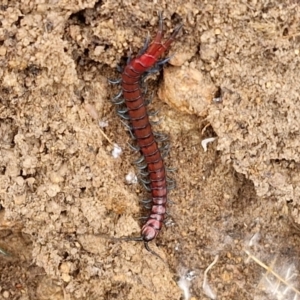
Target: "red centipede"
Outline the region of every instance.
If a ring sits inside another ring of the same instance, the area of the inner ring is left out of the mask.
[[[151,202],[150,214],[142,228],[140,237],[136,238],[125,238],[129,240],[143,241],[146,249],[156,255],[149,247],[147,243],[156,238],[161,229],[166,215],[167,195],[167,183],[166,170],[161,152],[158,146],[156,136],[152,129],[141,85],[142,78],[150,71],[156,71],[158,66],[162,65],[170,59],[168,58],[159,62],[159,58],[168,50],[175,39],[182,26],[180,25],[176,27],[170,37],[164,42],[162,42],[163,36],[163,20],[162,13],[160,13],[158,31],[152,43],[148,46],[147,40],[141,54],[129,61],[123,71],[120,79],[115,81],[110,81],[113,83],[121,83],[121,92],[114,98],[114,102],[118,104],[125,104],[125,109],[119,109],[118,114],[129,121],[132,134],[136,140],[138,148],[140,151],[145,162],[144,167],[147,168],[148,181],[151,194],[150,204]],[[120,102],[121,95],[123,98]]]

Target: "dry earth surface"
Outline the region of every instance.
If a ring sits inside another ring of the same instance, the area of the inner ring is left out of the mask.
[[[192,1],[80,0],[76,1],[0,0],[0,188],[0,299],[216,299],[300,299],[298,290],[300,207],[300,97],[300,10],[298,1],[228,1]],[[158,11],[164,11],[166,37],[180,22],[184,26],[168,55],[175,54],[162,72],[147,78],[148,94],[154,97],[149,109],[160,109],[161,123],[155,128],[170,135],[171,150],[165,163],[178,170],[170,176],[176,179],[177,187],[169,194],[174,204],[169,206],[169,220],[161,233],[151,246],[166,263],[146,251],[141,243],[113,241],[110,237],[138,236],[141,225],[138,218],[143,214],[138,200],[147,195],[141,184],[127,184],[125,176],[136,170],[131,163],[137,156],[128,145],[131,139],[109,100],[118,93],[119,87],[108,84],[107,78],[118,78],[117,64],[124,65],[131,50],[136,56],[148,33],[153,37],[157,29]],[[122,154],[116,158],[112,156],[113,145],[109,141],[122,147]],[[207,152],[200,143],[212,137],[217,139],[207,144]],[[214,260],[214,266],[204,272]]]

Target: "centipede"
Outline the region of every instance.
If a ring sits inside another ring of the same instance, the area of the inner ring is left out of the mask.
[[[127,64],[122,71],[121,78],[116,80],[110,80],[111,83],[120,84],[121,88],[120,93],[113,98],[113,102],[118,105],[117,111],[119,116],[129,122],[127,126],[133,138],[137,141],[135,149],[141,153],[141,158],[137,162],[139,168],[143,176],[146,180],[142,180],[143,184],[148,184],[147,187],[151,195],[149,200],[143,200],[148,206],[150,213],[141,229],[141,235],[138,237],[125,237],[124,239],[128,240],[143,241],[146,249],[150,252],[158,256],[155,252],[150,249],[148,243],[156,238],[163,226],[164,221],[166,218],[166,208],[168,200],[168,179],[166,173],[167,169],[163,160],[162,150],[159,146],[159,142],[163,141],[167,137],[163,134],[152,131],[152,123],[149,118],[151,114],[147,109],[147,102],[145,99],[145,93],[142,85],[144,77],[149,74],[160,70],[164,64],[168,62],[170,58],[160,59],[162,55],[168,51],[182,27],[182,25],[176,26],[169,38],[163,41],[164,34],[163,29],[163,15],[159,12],[159,19],[158,30],[153,41],[149,45],[149,37],[147,38],[144,46],[137,56],[128,60]]]

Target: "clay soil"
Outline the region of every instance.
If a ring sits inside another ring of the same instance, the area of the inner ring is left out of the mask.
[[[213,1],[138,1],[134,0],[74,1],[0,0],[0,299],[239,299],[299,299],[300,209],[300,120],[300,10],[298,1]],[[119,87],[108,83],[107,78],[118,78],[117,64],[124,65],[130,52],[135,56],[141,48],[148,33],[153,37],[157,31],[158,11],[164,11],[166,37],[180,23],[184,25],[169,53],[175,55],[162,71],[147,78],[148,95],[154,98],[149,110],[160,110],[161,123],[154,128],[169,135],[171,148],[165,164],[177,170],[169,175],[176,180],[177,186],[170,193],[167,222],[157,239],[150,243],[151,249],[160,255],[164,262],[145,250],[142,243],[118,241],[112,237],[139,236],[144,211],[139,201],[148,195],[141,184],[126,181],[126,175],[138,173],[132,162],[139,157],[128,145],[132,140],[109,99],[119,92]],[[112,154],[116,144],[123,150],[116,158]],[[214,138],[204,149],[203,144],[207,138]]]

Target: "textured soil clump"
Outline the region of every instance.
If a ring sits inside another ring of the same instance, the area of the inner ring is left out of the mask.
[[[300,9],[296,1],[215,1],[159,1],[158,5],[145,1],[54,1],[3,1],[0,5],[0,136],[0,299],[217,299],[284,299],[296,299],[298,292],[300,206],[300,121],[300,48],[299,29]],[[163,121],[154,129],[170,135],[171,150],[165,164],[178,170],[170,176],[176,179],[177,187],[170,193],[169,218],[159,236],[150,246],[166,263],[146,251],[142,243],[117,241],[113,237],[136,236],[140,234],[141,222],[137,219],[144,214],[139,201],[148,195],[140,184],[126,180],[126,175],[138,173],[131,162],[138,157],[127,144],[132,141],[109,100],[119,92],[118,86],[109,84],[107,78],[118,78],[117,65],[124,65],[130,53],[138,54],[148,33],[153,37],[157,31],[158,11],[164,11],[165,37],[169,36],[175,26],[181,23],[183,28],[168,54],[173,57],[162,71],[146,78],[147,96],[154,97],[150,109],[159,110]],[[122,149],[121,155],[113,157],[114,143]]]

